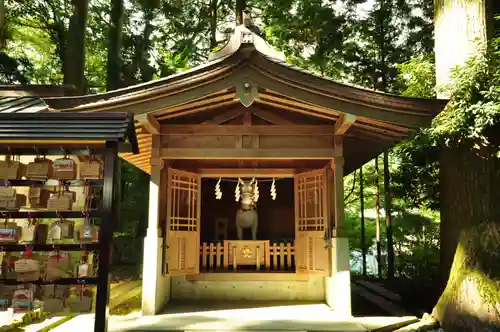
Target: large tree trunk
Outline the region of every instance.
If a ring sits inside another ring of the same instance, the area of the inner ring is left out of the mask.
[[[433,314],[447,331],[499,331],[500,327],[500,178],[500,163],[497,158],[489,156],[490,151],[483,151],[481,155],[465,143],[458,147],[442,149],[440,161],[441,165],[440,181],[441,193],[441,266],[446,276],[453,261],[446,288],[434,309]]]
[[[446,287],[432,313],[447,331],[500,331],[500,189],[500,161],[494,157],[490,157],[493,151],[478,151],[471,148],[472,144],[463,142],[457,147],[442,147],[440,155],[441,247],[441,268],[443,283],[447,281]],[[478,51],[478,41],[485,43],[493,34],[491,19],[499,6],[497,0],[477,0],[473,1],[453,0],[435,0],[436,76],[438,86],[442,86],[450,82],[450,74],[453,67],[461,65]],[[447,93],[440,92],[440,97],[447,97]]]
[[[4,0],[0,0],[0,51],[2,51],[6,46],[6,29],[5,10],[5,5]]]
[[[478,45],[477,41],[486,42],[488,34],[486,21],[489,17],[486,12],[487,3],[492,4],[499,0],[476,0],[472,1],[456,0],[434,0],[435,8],[435,43],[436,65],[436,78],[438,86],[443,86],[451,81],[451,71],[455,66],[464,64],[471,56],[478,51]],[[441,92],[441,97],[447,97],[447,92]]]
[[[107,61],[107,89],[108,91],[117,89],[121,87],[121,54],[123,31],[122,33],[124,9],[123,0],[111,0],[111,14],[110,12],[111,21],[109,32],[109,37]]]
[[[375,214],[376,232],[376,245],[377,255],[378,277],[382,279],[382,271],[381,248],[381,240],[380,209],[380,194],[379,171],[379,161],[378,156],[375,159],[375,171],[376,175],[375,182],[375,208],[376,216]]]
[[[154,11],[154,7],[143,7],[144,15],[144,29],[141,37],[138,41],[138,44],[136,50],[136,55],[141,74],[141,82],[147,82],[152,80],[154,75],[154,69],[150,66],[149,61],[150,56],[149,51],[151,44],[151,36],[154,27],[152,23],[155,14]]]
[[[447,332],[459,331],[496,332],[500,331],[500,259],[499,255],[500,235],[500,222],[483,222],[470,227],[463,228],[455,255],[447,286],[434,309],[433,315]]]
[[[76,89],[75,92],[81,95],[85,94],[86,87],[85,86],[85,34],[88,9],[88,0],[73,0],[72,3],[73,11],[70,19],[68,33],[68,46],[66,50],[67,54],[66,62],[64,70],[64,79],[65,83],[74,85]]]
[[[478,0],[474,1],[452,0],[435,0],[436,72],[436,81],[438,86],[443,86],[451,81],[450,74],[455,66],[464,64],[472,55],[478,52],[478,41],[483,43],[487,41],[487,36],[491,36],[491,30],[488,30],[490,20],[495,14],[486,11],[486,7],[490,9],[499,6],[494,4],[497,0]],[[454,211],[446,211],[454,204],[461,204],[453,200],[453,195],[443,183],[441,183],[441,203],[442,207],[441,216],[442,223],[441,236],[441,252],[442,282],[446,282],[453,258],[460,231],[460,227],[452,227],[454,231],[444,230],[449,228],[448,223],[454,223]],[[456,171],[454,162],[461,159],[462,154],[468,153],[468,146],[465,150],[444,148],[441,163],[441,182],[449,175]],[[440,89],[439,97],[448,97],[448,92]],[[448,162],[452,157],[458,154],[455,161]],[[462,205],[461,208],[471,209]],[[451,34],[455,38],[448,38]],[[449,184],[454,184],[452,179]]]
[[[388,151],[385,151],[383,155],[384,173],[384,203],[386,227],[387,247],[387,277],[390,281],[394,279],[394,251],[393,244],[392,223],[391,202],[392,196],[391,198],[390,179],[389,160]]]

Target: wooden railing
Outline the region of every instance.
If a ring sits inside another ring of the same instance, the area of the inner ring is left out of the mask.
[[[295,268],[294,263],[295,250],[294,246],[290,243],[273,243],[270,247],[270,252],[271,260],[270,258],[271,265],[271,269],[276,270],[282,270],[286,271],[291,270]]]
[[[274,243],[270,245],[269,252],[265,254],[268,255],[270,264],[269,269],[271,271],[282,271],[291,272],[295,271],[295,249],[293,243]],[[200,271],[223,271],[224,253],[224,247],[222,242],[203,242],[200,246]]]
[[[223,267],[223,246],[222,242],[212,243],[207,243],[203,242],[200,247],[200,260],[201,258],[200,267],[201,270],[217,270]]]

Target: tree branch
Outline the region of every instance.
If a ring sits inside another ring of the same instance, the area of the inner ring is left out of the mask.
[[[344,196],[344,201],[348,199],[353,192],[355,188],[356,182],[356,172],[355,170],[353,177],[354,178],[353,181],[352,187],[350,192],[349,193],[345,198]]]

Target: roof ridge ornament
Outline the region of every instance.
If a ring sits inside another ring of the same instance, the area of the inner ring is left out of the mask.
[[[222,47],[219,51],[211,53],[208,58],[210,62],[225,58],[237,52],[241,47],[244,44],[253,46],[257,52],[278,62],[286,62],[285,54],[276,50],[267,43],[264,39],[244,25],[240,25],[235,28],[234,32],[224,47]]]

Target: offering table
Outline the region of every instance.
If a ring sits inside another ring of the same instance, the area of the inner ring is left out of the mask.
[[[231,264],[236,271],[238,265],[255,265],[257,270],[260,270],[260,265],[265,265],[266,269],[270,267],[270,240],[224,240],[224,268],[227,269]]]

